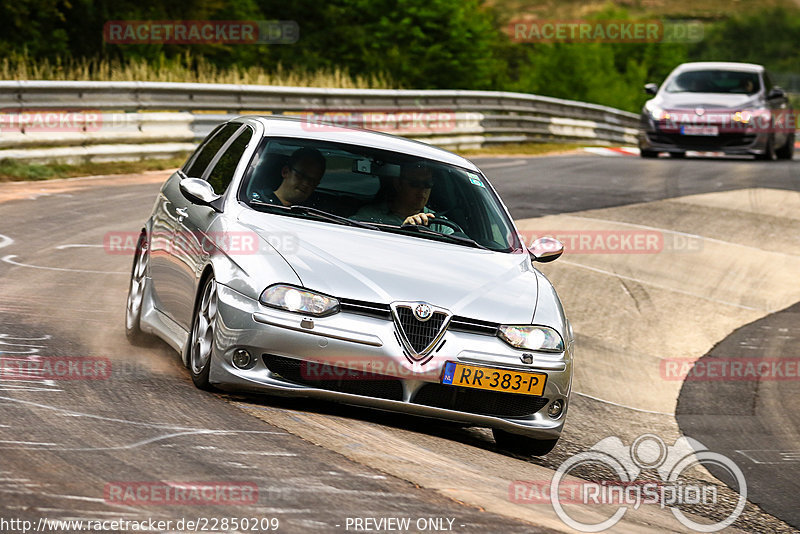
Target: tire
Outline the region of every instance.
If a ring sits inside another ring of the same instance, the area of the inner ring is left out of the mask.
[[[492,429],[493,436],[498,447],[506,451],[526,456],[543,456],[551,452],[558,442],[558,439],[550,440],[539,440],[497,429]]]
[[[768,139],[764,154],[760,154],[756,156],[756,159],[764,161],[773,161],[777,158],[774,143],[774,136],[770,135]]]
[[[658,156],[658,152],[649,150],[641,149],[640,150],[640,157],[645,158],[657,158]]]
[[[684,152],[670,152],[669,155],[672,158],[682,159],[686,157],[686,153]]]
[[[188,361],[190,374],[193,382],[197,388],[210,391],[214,389],[209,382],[209,373],[212,361],[216,326],[217,304],[216,282],[212,274],[205,281],[196,303],[188,345]]]
[[[126,316],[125,320],[126,336],[131,344],[138,345],[144,345],[152,339],[140,329],[140,324],[141,315],[144,293],[144,288],[146,276],[147,264],[149,257],[146,234],[143,231],[138,240],[134,255],[126,307]]]
[[[787,140],[785,144],[780,148],[775,151],[777,158],[783,160],[790,160],[793,158],[795,141],[795,134],[793,133],[787,136]]]

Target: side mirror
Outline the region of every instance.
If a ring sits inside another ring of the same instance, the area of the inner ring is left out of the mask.
[[[215,209],[215,211],[221,211],[215,203],[222,197],[215,193],[212,186],[206,181],[196,178],[185,178],[180,181],[179,186],[181,192],[185,198],[194,204],[209,206]]]
[[[528,250],[533,261],[544,263],[553,261],[560,257],[564,251],[564,246],[559,240],[549,237],[542,237],[537,239],[533,242]]]
[[[647,94],[652,95],[656,95],[659,87],[658,84],[653,83],[649,83],[644,86],[644,90]]]
[[[781,98],[785,98],[787,93],[781,88],[776,86],[771,89],[767,95],[767,99],[769,100]]]

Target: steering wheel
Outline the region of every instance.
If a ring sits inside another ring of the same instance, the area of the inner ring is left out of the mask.
[[[435,217],[429,221],[428,225],[402,225],[405,226],[416,226],[426,228],[430,230],[436,232],[430,227],[435,225],[439,225],[448,227],[454,230],[455,233],[459,233],[465,235],[463,230],[458,224],[453,221],[443,218]]]

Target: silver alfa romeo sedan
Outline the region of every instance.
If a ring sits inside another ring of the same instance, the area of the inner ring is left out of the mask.
[[[516,453],[542,455],[553,449],[563,428],[570,397],[573,363],[573,332],[553,286],[533,264],[555,260],[564,250],[556,239],[541,237],[527,247],[495,190],[472,162],[430,145],[377,132],[309,123],[300,119],[248,116],[231,120],[212,131],[186,163],[165,182],[137,240],[126,311],[126,333],[133,344],[154,333],[178,351],[198,388],[308,397],[401,412],[491,428],[499,447]]]

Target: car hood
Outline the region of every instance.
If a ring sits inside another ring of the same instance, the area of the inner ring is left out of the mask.
[[[701,93],[695,93],[686,92],[682,93],[663,93],[655,103],[665,109],[693,109],[699,107],[707,109],[741,109],[745,107],[751,107],[758,103],[758,98],[753,95],[733,94]]]
[[[249,212],[240,215],[240,222],[257,233],[268,243],[284,243],[281,254],[307,288],[337,297],[387,304],[396,301],[422,301],[448,309],[455,315],[507,324],[529,324],[532,319],[537,296],[537,278],[527,254],[495,252],[421,238],[272,214]],[[266,285],[279,281],[265,281]]]

